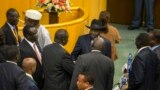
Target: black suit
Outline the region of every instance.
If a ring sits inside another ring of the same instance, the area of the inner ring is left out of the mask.
[[[69,88],[71,78],[74,67],[74,64],[72,60],[71,61],[71,57],[67,51],[62,47],[58,44],[56,43],[52,43],[54,44],[51,44],[47,46],[43,49],[42,57],[43,63],[43,67],[45,79],[44,86],[44,90],[68,90]]]
[[[6,44],[7,45],[17,45],[17,42],[15,36],[14,36],[10,27],[6,22],[2,27],[3,28],[1,28],[5,35],[6,40],[5,38]],[[18,36],[18,28],[16,27],[15,26],[17,34]]]
[[[0,63],[0,90],[28,90],[27,84],[28,85],[27,81],[26,76],[23,70],[16,65],[12,63],[8,62],[3,62],[5,63]]]
[[[113,81],[114,71],[114,65],[112,60],[106,56],[105,56],[99,52],[95,51],[93,51],[87,54],[82,55],[78,57],[73,74],[70,87],[70,90],[77,90],[76,83],[78,75],[81,72],[88,72],[94,79],[94,84],[93,86],[98,90],[112,90]]]
[[[1,45],[3,46],[0,46],[0,63],[3,62],[5,62],[6,61],[5,56],[5,45]]]
[[[33,73],[33,77],[37,84],[40,90],[41,88],[42,90],[43,82],[43,77],[42,79],[43,71],[42,66],[39,61],[35,52],[28,42],[24,39],[23,39],[19,46],[20,52],[20,61],[19,59],[18,63],[21,67],[22,62],[24,58],[30,57],[35,59],[37,64],[36,66],[36,70],[34,74]]]
[[[79,37],[75,46],[71,54],[72,55],[72,59],[75,60],[77,60],[77,57],[80,55],[88,53],[91,51],[91,40],[92,40],[89,34],[85,34],[87,35],[83,35]],[[111,57],[111,42],[108,40],[102,37],[104,40],[105,41],[104,46],[105,46],[102,52],[103,52],[103,54],[109,57]]]
[[[157,75],[156,80],[156,87],[155,85],[156,89],[155,87],[156,90],[160,90],[160,45],[153,50],[156,54],[158,57],[158,63],[157,68],[157,72],[156,77]]]
[[[155,79],[157,64],[157,56],[149,47],[145,47],[147,48],[144,48],[139,52],[138,53],[135,57],[135,58],[131,66],[131,70],[129,74],[129,90],[155,90]]]

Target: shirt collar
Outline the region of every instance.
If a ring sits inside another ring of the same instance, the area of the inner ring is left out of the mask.
[[[153,50],[154,50],[160,46],[160,45],[156,45],[151,48]]]
[[[25,38],[24,38],[31,46],[32,48],[35,43],[33,43],[27,39]]]
[[[14,30],[15,26],[12,26],[8,21],[7,23],[11,29],[12,30]]]
[[[17,63],[12,61],[8,61],[7,59],[7,62],[12,63],[16,65],[17,65]]]
[[[91,86],[88,88],[84,90],[88,90],[94,87],[92,86]]]
[[[33,81],[33,78],[31,74],[26,73],[26,75],[32,79]]]
[[[65,47],[61,44],[56,42],[54,42],[58,44],[63,48]]]
[[[141,48],[140,48],[137,53],[137,54],[141,51],[146,48],[152,48],[149,46],[145,46]]]
[[[93,50],[90,52],[102,52],[99,50]]]

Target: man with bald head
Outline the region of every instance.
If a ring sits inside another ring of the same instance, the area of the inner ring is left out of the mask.
[[[22,67],[23,69],[26,73],[28,81],[29,86],[29,90],[39,90],[37,86],[35,81],[33,79],[32,74],[35,72],[36,68],[36,62],[34,58],[25,58],[22,63]]]
[[[69,87],[72,74],[74,66],[74,64],[69,53],[65,50],[63,46],[67,44],[68,40],[68,34],[67,30],[63,29],[59,29],[55,34],[54,43],[49,45],[44,48],[42,54],[43,68],[45,80],[44,85],[44,90],[69,90]]]
[[[84,54],[78,57],[77,62],[75,66],[75,67],[72,78],[70,88],[69,90],[77,90],[76,82],[77,80],[78,74],[81,72],[88,72],[94,79],[94,83],[93,87],[97,90],[112,90],[113,81],[114,71],[114,65],[112,60],[106,56],[102,54],[102,51],[104,47],[104,39],[100,38],[102,37],[98,37],[94,39],[92,46],[92,51],[90,53]]]
[[[32,79],[33,79],[32,74],[35,72],[36,68],[36,62],[34,58],[25,58],[22,63],[22,67],[24,71],[25,71],[27,76],[28,76]]]

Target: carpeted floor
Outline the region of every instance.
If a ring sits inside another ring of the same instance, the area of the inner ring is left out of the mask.
[[[127,25],[113,24],[112,25],[114,26],[118,29],[122,38],[122,42],[121,40],[120,44],[117,44],[117,48],[119,59],[114,62],[115,64],[115,73],[114,80],[114,84],[119,82],[120,80],[120,78],[122,74],[122,66],[126,63],[127,63],[128,58],[128,54],[131,53],[132,53],[133,57],[134,55],[134,54],[136,51],[137,50],[135,44],[135,39],[138,34],[142,32],[146,32],[145,29],[146,28],[141,28],[137,30],[134,30],[130,31],[126,28],[128,27]]]

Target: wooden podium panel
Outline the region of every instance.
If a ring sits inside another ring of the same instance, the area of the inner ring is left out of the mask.
[[[156,0],[155,9],[155,14],[154,12],[155,18],[154,16],[155,26],[156,28],[160,28],[160,0]]]
[[[133,17],[134,11],[134,7],[133,9],[134,5],[134,0],[107,0],[107,9],[110,13],[111,15],[110,22],[124,24],[130,24]]]
[[[107,0],[107,9],[110,13],[111,15],[110,22],[122,24],[127,24],[127,25],[131,24],[131,22],[133,18],[134,14],[134,0],[119,0],[121,1],[113,0]],[[160,7],[159,3],[160,5],[160,0],[156,0],[154,14],[155,27],[158,28],[160,28],[160,13],[159,9],[160,11]]]

